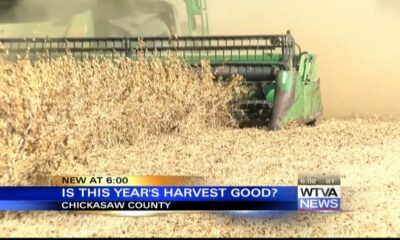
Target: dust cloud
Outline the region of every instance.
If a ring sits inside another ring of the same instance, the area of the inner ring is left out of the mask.
[[[291,30],[297,41],[304,50],[317,53],[318,57],[319,71],[322,82],[322,90],[325,115],[329,117],[347,117],[357,115],[375,115],[385,117],[400,117],[400,68],[399,64],[400,52],[400,1],[394,0],[333,0],[329,1],[311,0],[251,0],[247,1],[231,0],[213,0],[208,2],[211,33],[216,34],[261,34],[284,33],[287,29]]]
[[[168,36],[175,28],[176,23],[174,17],[169,15],[173,10],[173,5],[179,6],[186,14],[184,1],[168,4],[168,2],[156,0],[152,1],[148,0],[72,0],[68,1],[60,0],[0,0],[0,37],[15,37],[19,38],[30,37],[105,37],[148,36]]]

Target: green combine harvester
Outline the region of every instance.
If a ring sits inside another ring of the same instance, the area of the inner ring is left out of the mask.
[[[12,59],[17,55],[23,56],[27,53],[32,60],[45,53],[50,58],[62,55],[67,51],[77,58],[100,56],[114,58],[119,57],[136,59],[145,47],[145,57],[166,57],[172,52],[189,63],[195,66],[205,59],[209,61],[217,78],[228,79],[234,74],[242,75],[246,80],[243,86],[247,93],[239,99],[232,102],[232,108],[246,117],[240,117],[242,125],[266,125],[272,130],[279,130],[291,122],[302,122],[313,126],[322,114],[320,87],[320,81],[317,71],[315,54],[303,52],[289,31],[284,35],[219,36],[210,36],[208,28],[207,9],[205,0],[189,0],[181,1],[184,10],[177,8],[178,1],[164,0],[82,0],[77,7],[71,6],[59,15],[44,14],[57,7],[48,3],[62,2],[58,0],[0,0],[0,6],[3,17],[0,17],[0,54]],[[33,30],[35,26],[40,26],[40,38]],[[28,12],[19,15],[19,9]],[[28,11],[33,13],[29,17]]]

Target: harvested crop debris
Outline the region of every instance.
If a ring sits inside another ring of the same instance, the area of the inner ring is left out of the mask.
[[[142,58],[136,60],[122,59],[118,60],[98,59],[79,61],[69,56],[65,56],[52,60],[42,60],[34,63],[23,58],[15,63],[0,60],[0,131],[1,160],[1,172],[2,180],[14,184],[22,184],[35,183],[35,178],[48,175],[57,169],[62,161],[69,161],[71,168],[76,163],[85,163],[87,154],[95,152],[99,149],[106,149],[123,145],[132,145],[165,134],[182,133],[235,125],[227,104],[232,98],[232,94],[241,78],[235,76],[230,83],[215,83],[210,65],[204,60],[199,67],[193,67],[172,56],[164,61],[156,58],[149,60]]]

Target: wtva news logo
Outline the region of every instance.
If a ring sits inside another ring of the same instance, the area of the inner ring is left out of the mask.
[[[299,177],[298,196],[298,209],[302,211],[341,211],[341,196],[340,177]]]

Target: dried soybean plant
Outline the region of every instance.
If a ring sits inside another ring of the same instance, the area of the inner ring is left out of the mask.
[[[101,58],[81,61],[66,55],[50,61],[45,59],[35,62],[24,59],[12,63],[0,58],[0,176],[0,183],[6,181],[13,184],[35,183],[37,177],[50,174],[57,169],[62,161],[66,161],[72,168],[76,163],[87,164],[85,154],[101,149],[124,145],[132,145],[139,141],[143,141],[152,136],[174,133],[189,133],[203,130],[207,128],[233,126],[235,122],[229,112],[228,103],[242,78],[235,76],[229,84],[215,83],[210,65],[204,60],[197,69],[172,56],[162,61],[157,58],[148,60],[143,57],[136,60],[125,59],[113,60]]]

